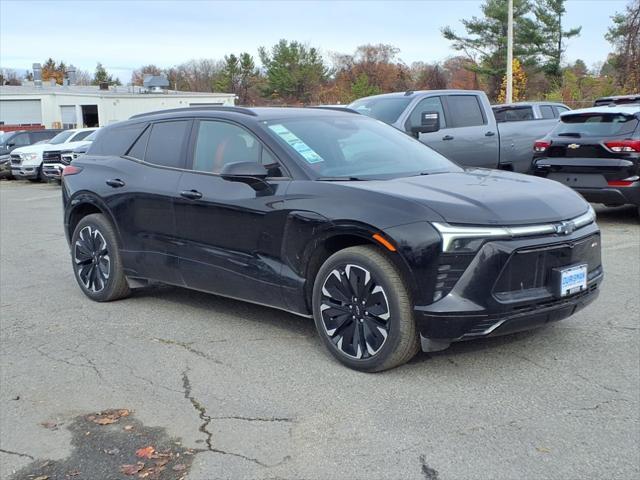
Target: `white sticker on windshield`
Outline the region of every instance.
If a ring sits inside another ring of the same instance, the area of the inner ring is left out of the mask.
[[[284,126],[280,124],[275,124],[268,127],[286,142],[309,163],[312,164],[325,161],[322,157],[312,149],[298,137]]]

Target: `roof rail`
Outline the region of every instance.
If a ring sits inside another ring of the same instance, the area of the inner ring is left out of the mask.
[[[226,106],[211,106],[194,106],[154,111],[134,115],[128,118],[131,119],[143,117],[167,113],[173,113],[195,111],[203,110],[212,111],[224,111],[238,113],[253,116],[258,116],[253,110],[244,107]]]
[[[340,111],[348,113],[353,113],[358,114],[360,113],[353,109],[348,107],[334,106],[324,106],[321,105],[317,106],[309,106],[304,108],[320,109],[327,110]]]

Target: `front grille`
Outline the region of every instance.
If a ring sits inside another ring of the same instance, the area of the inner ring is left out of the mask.
[[[20,155],[16,154],[12,154],[10,158],[11,158],[11,164],[13,165],[17,165],[17,166],[21,165],[21,159]]]
[[[595,234],[580,240],[536,248],[518,250],[511,255],[503,269],[494,287],[493,292],[497,299],[515,301],[533,296],[537,296],[541,293],[553,291],[551,283],[552,269],[580,264],[588,264],[588,280],[595,278],[601,271],[600,244],[600,234]]]
[[[59,151],[47,151],[43,152],[43,164],[51,164],[60,163],[61,157],[61,152]]]

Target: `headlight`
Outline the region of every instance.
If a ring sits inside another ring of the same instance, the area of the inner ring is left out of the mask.
[[[25,161],[34,161],[39,159],[39,155],[36,153],[24,153],[20,154],[22,160]]]
[[[488,227],[466,226],[455,226],[443,223],[434,222],[432,225],[437,229],[442,238],[442,252],[472,253],[478,250],[486,240],[490,240],[551,234],[567,235],[580,228],[594,222],[596,218],[594,209],[590,206],[585,214],[567,221],[553,223],[513,227]]]

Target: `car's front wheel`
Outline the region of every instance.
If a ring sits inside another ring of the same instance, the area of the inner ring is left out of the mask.
[[[93,300],[101,302],[114,300],[128,296],[130,291],[124,272],[118,249],[118,241],[113,225],[103,214],[91,214],[81,219],[77,225],[72,236],[71,247],[71,255],[75,278],[83,293]]]
[[[411,359],[418,352],[419,345],[409,292],[400,272],[388,258],[374,246],[357,246],[342,250],[329,257],[319,270],[315,281],[313,293],[313,310],[316,327],[323,341],[333,356],[349,367],[364,371],[381,371],[401,365]]]

